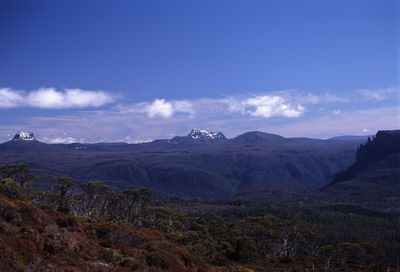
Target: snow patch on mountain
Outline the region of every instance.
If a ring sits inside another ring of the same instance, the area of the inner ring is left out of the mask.
[[[35,141],[36,139],[34,135],[34,133],[26,131],[21,131],[15,135],[13,139],[14,140],[18,140],[31,141]]]
[[[187,135],[193,139],[209,139],[213,140],[218,139],[225,139],[226,137],[220,132],[210,132],[206,130],[202,129],[192,129],[190,133]]]

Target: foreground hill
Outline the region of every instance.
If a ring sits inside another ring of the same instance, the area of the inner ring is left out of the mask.
[[[60,213],[48,208],[42,210],[29,201],[12,200],[0,195],[0,271],[179,271],[183,272],[210,271],[217,271],[203,261],[182,249],[178,244],[167,238],[165,234],[153,229],[138,229],[131,226],[113,224],[102,221],[78,218]]]
[[[157,195],[173,195],[182,197],[223,198],[242,190],[255,189],[282,189],[299,190],[320,188],[328,182],[333,174],[354,162],[354,153],[361,140],[330,139],[326,140],[303,138],[285,138],[281,136],[260,132],[248,132],[229,140],[221,133],[215,133],[202,130],[192,130],[187,136],[177,137],[167,140],[157,140],[150,143],[137,144],[115,143],[83,144],[47,144],[36,141],[13,140],[0,145],[0,163],[26,162],[33,171],[45,181],[50,173],[57,175],[68,175],[78,182],[93,180],[100,180],[116,189],[150,187]]]
[[[195,214],[179,212],[158,204],[151,202],[151,191],[145,188],[124,191],[119,193],[110,191],[108,187],[99,182],[89,182],[77,186],[69,177],[55,177],[52,192],[42,192],[34,190],[29,186],[31,177],[29,169],[24,165],[6,165],[0,167],[0,271],[140,271],[145,272],[174,271],[213,272],[316,271],[367,271],[382,271],[393,264],[393,252],[398,252],[398,248],[382,243],[383,248],[374,243],[382,240],[377,238],[376,227],[370,230],[374,240],[366,240],[364,236],[348,231],[348,239],[332,239],[312,229],[297,216],[293,219],[286,219],[266,213],[255,216],[245,216],[236,210],[229,209],[230,221],[208,211]],[[395,223],[386,221],[383,229],[396,239],[399,229]],[[357,223],[366,226],[363,222],[355,222],[345,222],[350,229]],[[180,208],[187,208],[188,201],[179,201]],[[320,222],[326,226],[333,225],[328,218]],[[204,206],[210,206],[203,202],[197,202]],[[246,211],[252,213],[253,209],[249,207]],[[378,222],[375,226],[382,227],[382,223]],[[16,181],[9,177],[14,176]]]

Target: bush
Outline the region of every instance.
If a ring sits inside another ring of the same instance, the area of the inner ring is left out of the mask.
[[[72,217],[58,217],[56,220],[56,222],[58,226],[63,228],[72,227],[77,225],[76,219]]]
[[[0,181],[0,194],[2,194],[6,196],[7,198],[12,199],[23,200],[25,199],[24,194],[22,190],[18,184],[14,182],[11,178],[5,178]]]

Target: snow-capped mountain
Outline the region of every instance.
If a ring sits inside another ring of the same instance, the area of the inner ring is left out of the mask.
[[[12,140],[16,140],[31,141],[36,141],[36,139],[34,135],[34,133],[26,131],[20,131],[20,132],[16,134]]]
[[[208,139],[208,140],[212,141],[220,139],[226,139],[226,137],[220,132],[210,132],[206,130],[202,129],[192,129],[190,133],[187,135],[193,139],[197,139],[202,140]]]
[[[192,129],[188,135],[186,136],[177,136],[169,140],[166,140],[168,144],[171,144],[183,146],[189,145],[191,146],[201,144],[219,144],[224,143],[229,140],[224,136],[224,134],[220,132],[212,132],[202,129]]]

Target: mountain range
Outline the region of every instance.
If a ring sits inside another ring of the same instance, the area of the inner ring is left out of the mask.
[[[393,130],[389,131],[379,131],[374,138],[370,138],[357,148],[355,161],[347,167],[334,174],[329,181],[323,187],[318,190],[298,191],[269,189],[257,190],[251,189],[237,193],[231,198],[233,201],[240,200],[265,205],[280,205],[286,207],[290,205],[296,206],[301,205],[318,209],[328,206],[337,205],[341,207],[361,207],[390,214],[398,218],[400,214],[400,130]]]
[[[186,136],[178,136],[171,139],[156,140],[148,143],[133,144],[121,143],[105,143],[85,144],[81,143],[65,144],[47,144],[36,140],[32,132],[20,132],[13,139],[0,145],[0,163],[25,162],[46,184],[49,175],[69,176],[79,183],[92,180],[100,180],[115,189],[135,188],[145,186],[153,190],[156,194],[189,198],[195,197],[204,198],[225,198],[243,190],[256,189],[315,190],[325,186],[331,179],[332,175],[350,165],[354,162],[357,148],[367,140],[367,136],[354,136],[337,137],[325,140],[306,138],[289,138],[257,131],[248,132],[229,139],[220,132],[211,132],[195,128]]]

